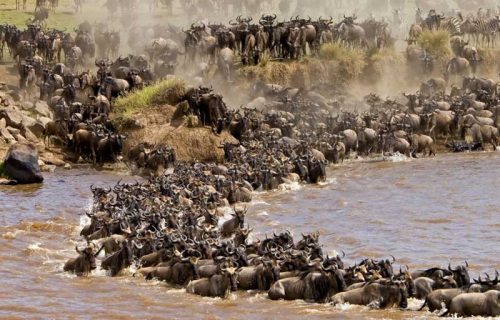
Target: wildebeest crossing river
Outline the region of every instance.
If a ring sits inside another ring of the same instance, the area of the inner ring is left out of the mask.
[[[500,153],[489,153],[440,155],[436,158],[396,162],[353,163],[329,170],[329,182],[318,186],[306,185],[287,191],[259,194],[249,208],[246,221],[254,227],[254,236],[264,238],[265,234],[288,229],[298,237],[301,232],[320,231],[324,251],[345,250],[347,263],[352,264],[364,257],[386,258],[391,254],[397,258],[396,264],[409,265],[412,270],[441,264],[444,268],[451,260],[452,266],[468,260],[472,278],[483,272],[493,273],[495,268],[500,270],[500,216],[497,211],[500,206]],[[341,306],[267,300],[267,293],[235,292],[226,300],[207,298],[186,294],[184,289],[169,289],[165,284],[127,276],[116,278],[106,277],[103,271],[97,271],[87,278],[77,278],[62,271],[63,262],[74,255],[74,241],[80,227],[80,216],[90,201],[90,184],[112,185],[122,178],[126,181],[132,178],[92,171],[73,170],[49,174],[43,186],[0,187],[0,283],[3,289],[0,293],[0,317],[18,318],[118,318],[123,319],[180,318],[236,318],[255,319],[279,317],[341,319],[430,317],[428,312],[402,312],[395,309],[371,310],[365,307]],[[410,309],[417,309],[423,302],[410,300]]]

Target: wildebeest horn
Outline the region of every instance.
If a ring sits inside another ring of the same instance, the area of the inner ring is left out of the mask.
[[[344,258],[346,255],[344,251],[343,250],[341,251],[343,254],[342,258]]]
[[[102,245],[100,249],[94,254],[94,256],[98,256],[100,252],[104,249],[104,245]]]
[[[133,245],[138,249],[142,249],[144,245],[142,244],[137,243],[136,241],[132,241]]]
[[[453,271],[451,267],[451,263],[449,263],[448,268],[449,271]]]
[[[394,256],[393,255],[389,255],[392,257],[393,261],[392,260],[393,264],[396,260]]]
[[[469,267],[467,260],[465,260],[465,264],[468,269]]]
[[[82,253],[81,249],[80,251],[77,245],[75,245],[75,249],[77,253],[82,254]]]

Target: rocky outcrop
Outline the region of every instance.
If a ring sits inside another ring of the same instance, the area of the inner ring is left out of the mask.
[[[0,120],[1,118],[5,119],[7,126],[13,127],[16,128],[21,128],[23,120],[23,113],[15,108],[13,107],[8,107],[0,109]]]
[[[38,152],[35,145],[28,143],[17,143],[10,146],[3,164],[3,169],[4,173],[9,179],[14,180],[18,183],[22,184],[37,183],[43,182],[43,178],[38,163]]]

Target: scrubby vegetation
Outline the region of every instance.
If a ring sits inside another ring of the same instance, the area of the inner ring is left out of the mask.
[[[118,98],[114,103],[115,112],[125,115],[129,115],[147,106],[155,106],[168,104],[169,105],[174,105],[179,102],[186,92],[186,84],[183,80],[176,78],[171,78],[160,81],[141,90],[136,91],[123,97]]]
[[[424,49],[433,56],[439,61],[443,61],[447,60],[451,57],[450,38],[449,33],[445,30],[424,30],[420,36],[417,40],[417,44]]]
[[[239,71],[240,76],[249,80],[260,80],[269,83],[302,87],[317,82],[328,81],[336,85],[342,85],[359,78],[363,71],[366,65],[365,57],[363,51],[358,49],[349,48],[336,43],[322,45],[319,51],[319,57],[315,58],[306,58],[300,61],[282,62],[277,62],[265,60],[258,65],[242,67]]]

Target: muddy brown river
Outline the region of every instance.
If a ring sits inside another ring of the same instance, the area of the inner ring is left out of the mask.
[[[363,257],[386,258],[391,254],[397,258],[396,264],[408,265],[412,268],[461,264],[467,259],[471,268],[471,276],[476,277],[481,272],[493,272],[500,267],[500,152],[440,155],[436,158],[407,161],[357,162],[330,169],[328,182],[318,186],[293,186],[288,190],[258,194],[249,208],[248,223],[254,227],[256,238],[285,229],[291,230],[297,239],[301,232],[320,230],[325,252],[345,250],[347,263],[351,264]],[[362,307],[313,304],[301,302],[268,301],[266,293],[244,292],[232,293],[228,300],[205,298],[187,294],[183,289],[168,288],[164,283],[152,282],[126,275],[116,278],[107,277],[103,271],[96,271],[88,278],[79,278],[62,272],[63,262],[75,255],[74,248],[81,223],[81,216],[90,201],[90,184],[111,185],[122,179],[134,182],[133,178],[88,170],[72,170],[47,174],[44,186],[0,187],[0,318],[41,319],[270,319],[278,318],[295,319],[351,319],[370,318],[405,319],[409,318],[424,319],[431,317],[430,313],[393,310],[379,311]],[[417,309],[422,302],[410,299],[410,308]]]

